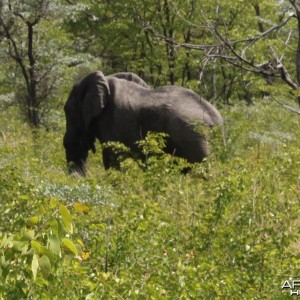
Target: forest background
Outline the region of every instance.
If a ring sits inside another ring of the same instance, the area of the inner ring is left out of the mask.
[[[53,0],[0,0],[0,154],[0,278],[0,299],[204,299],[286,299],[298,289],[292,285],[299,275],[298,213],[300,189],[299,160],[300,2],[295,0],[249,0],[188,1],[152,0],[139,1]],[[203,164],[195,165],[190,174],[183,176],[178,170],[182,163],[172,164],[173,157],[161,154],[162,141],[159,136],[150,136],[143,145],[146,150],[156,154],[140,169],[141,163],[128,159],[123,162],[122,171],[104,171],[99,152],[90,158],[88,178],[69,177],[66,173],[62,140],[65,125],[63,107],[73,83],[97,68],[106,75],[123,71],[135,72],[153,87],[174,84],[191,88],[219,108],[225,120],[224,137],[213,131],[209,135],[213,153]]]

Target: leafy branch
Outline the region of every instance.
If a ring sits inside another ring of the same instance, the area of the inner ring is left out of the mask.
[[[220,59],[224,60],[228,63],[245,71],[264,76],[281,78],[288,86],[295,90],[299,88],[299,83],[293,80],[289,72],[276,52],[270,45],[268,50],[272,58],[272,59],[258,63],[252,58],[247,58],[246,53],[254,44],[281,29],[289,23],[291,19],[296,18],[299,23],[300,17],[300,10],[295,1],[292,1],[297,12],[290,15],[278,24],[275,25],[266,30],[261,30],[260,33],[249,38],[245,38],[237,40],[231,40],[225,33],[221,33],[217,25],[205,20],[206,25],[202,27],[207,29],[216,40],[216,44],[197,44],[181,42],[173,38],[167,37],[163,34],[158,33],[149,22],[147,22],[139,16],[136,18],[145,31],[150,33],[158,40],[177,47],[182,47],[191,50],[195,50],[202,51],[208,59]],[[190,26],[200,26],[183,19]],[[244,43],[243,49],[238,50],[236,46]],[[174,8],[175,13],[179,15],[178,9]],[[300,68],[300,64],[297,70]]]

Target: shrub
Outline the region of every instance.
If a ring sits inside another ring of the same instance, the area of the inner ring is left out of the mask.
[[[298,228],[299,182],[299,117],[281,109],[273,104],[267,103],[250,108],[242,107],[229,109],[223,112],[225,119],[225,140],[218,131],[211,134],[212,155],[201,164],[192,165],[190,174],[184,175],[179,171],[186,163],[162,152],[163,137],[152,135],[140,143],[145,155],[151,154],[144,163],[125,157],[121,162],[121,171],[113,170],[104,171],[100,154],[89,157],[89,175],[85,178],[67,175],[62,144],[63,129],[61,120],[52,130],[39,129],[35,134],[26,126],[12,117],[15,112],[10,109],[0,116],[0,210],[1,214],[0,231],[0,298],[9,299],[121,299],[283,299],[289,296],[289,291],[280,289],[285,281],[299,272]]]

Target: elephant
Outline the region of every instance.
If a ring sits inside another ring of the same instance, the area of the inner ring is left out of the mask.
[[[165,152],[185,159],[191,163],[202,162],[209,153],[209,148],[205,135],[196,130],[196,125],[200,124],[206,127],[210,127],[223,124],[223,118],[215,107],[190,89],[178,86],[165,86],[152,89],[140,78],[132,73],[118,73],[107,77],[100,71],[95,71],[84,78],[79,82],[75,84],[64,107],[66,119],[66,132],[64,136],[64,145],[69,172],[77,172],[85,176],[85,167],[89,150],[96,151],[95,142],[97,138],[101,144],[112,141],[123,143],[134,152],[139,152],[137,142],[145,137],[148,132],[161,132],[167,134]],[[114,167],[116,158],[110,149],[104,147],[102,151],[104,169]]]

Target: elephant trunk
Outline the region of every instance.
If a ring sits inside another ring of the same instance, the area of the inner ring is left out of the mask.
[[[89,148],[87,144],[80,139],[76,138],[76,137],[71,130],[66,132],[63,143],[64,145],[66,155],[67,165],[68,170],[69,174],[76,173],[80,174],[81,175],[85,175],[86,171],[85,167],[88,155]],[[93,147],[91,148],[94,148],[94,144]],[[91,149],[94,150],[96,149]]]
[[[82,176],[85,176],[86,174],[86,169],[85,165],[86,165],[85,161],[81,161],[76,163],[77,162],[71,161],[67,162],[68,172],[71,176],[71,174],[78,174]]]

